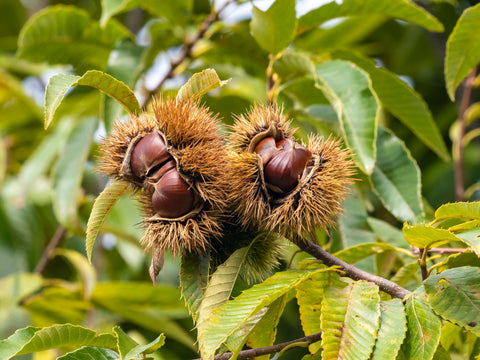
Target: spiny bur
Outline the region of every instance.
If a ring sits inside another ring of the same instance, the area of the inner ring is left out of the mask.
[[[151,248],[154,256],[151,271],[152,278],[156,276],[160,270],[165,249],[171,249],[174,254],[191,252],[200,253],[210,250],[213,239],[221,235],[222,225],[227,214],[229,185],[229,163],[225,146],[222,138],[219,133],[218,119],[197,102],[173,99],[158,99],[153,102],[153,115],[144,113],[139,116],[132,116],[124,122],[117,122],[112,132],[99,147],[101,153],[99,170],[112,178],[130,183],[140,202],[144,217],[143,224],[145,231],[142,241],[147,250]]]
[[[231,178],[232,194],[232,201],[236,204],[234,212],[239,223],[245,228],[252,227],[277,232],[290,239],[298,237],[305,233],[312,233],[317,228],[326,229],[334,223],[334,218],[342,211],[341,202],[347,195],[353,169],[348,150],[341,149],[339,141],[331,138],[325,139],[313,135],[308,138],[308,145],[300,144],[293,138],[294,131],[290,127],[290,123],[279,108],[273,105],[267,106],[256,105],[247,113],[238,117],[232,128],[230,136],[230,155],[233,171]]]

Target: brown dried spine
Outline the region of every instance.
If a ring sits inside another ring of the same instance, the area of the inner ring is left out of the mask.
[[[114,129],[101,145],[100,170],[107,175],[116,179],[130,182],[142,205],[145,231],[143,242],[147,249],[152,247],[159,253],[169,247],[174,253],[195,252],[202,252],[210,248],[212,238],[219,237],[228,204],[228,164],[226,150],[222,140],[218,133],[218,120],[204,107],[195,102],[182,101],[174,99],[160,100],[153,102],[153,115],[143,113],[140,117],[132,116],[125,122],[115,124]]]
[[[307,146],[296,143],[289,123],[277,106],[255,106],[250,112],[243,116],[238,117],[230,136],[231,150],[230,155],[233,166],[232,183],[232,196],[236,205],[235,212],[239,223],[245,227],[253,226],[270,231],[276,231],[288,237],[311,232],[318,227],[325,229],[334,223],[333,219],[341,210],[341,202],[345,197],[351,184],[352,164],[349,158],[349,152],[340,148],[340,142],[330,139],[324,140],[316,136],[310,136]]]

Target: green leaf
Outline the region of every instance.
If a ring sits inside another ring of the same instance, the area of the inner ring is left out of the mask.
[[[337,252],[333,254],[333,255],[346,262],[350,264],[355,263],[372,255],[380,254],[386,251],[396,251],[396,248],[388,244],[384,243],[380,243],[366,243],[358,244]]]
[[[61,74],[52,76],[47,85],[45,93],[45,130],[49,126],[53,119],[56,111],[63,99],[67,91],[73,86],[81,85],[96,88],[119,102],[130,113],[139,113],[141,109],[140,105],[132,90],[122,82],[103,72],[95,70],[89,70],[83,76],[67,75]]]
[[[289,45],[293,38],[297,24],[295,8],[295,0],[277,0],[264,12],[253,6],[252,19],[250,23],[250,32],[258,44],[266,51],[271,54],[276,54],[280,52]]]
[[[43,281],[41,275],[30,273],[15,273],[0,279],[0,289],[3,289],[0,293],[0,309],[20,302],[25,297],[30,295],[39,290],[42,286]]]
[[[190,10],[192,1],[188,0],[166,1],[162,0],[158,1],[144,0],[101,0],[102,8],[102,15],[100,21],[103,27],[110,18],[116,15],[133,9],[137,7],[141,7],[155,16],[169,19],[172,23],[176,25],[185,23],[185,14],[182,10]]]
[[[356,360],[369,359],[374,346],[379,326],[380,316],[380,301],[379,290],[377,286],[371,283],[361,281],[352,283],[343,289],[332,287],[327,288],[322,305],[321,318],[321,327],[323,331],[322,340],[323,351],[322,356],[323,360],[336,359]]]
[[[96,272],[94,268],[87,260],[84,255],[83,255],[77,251],[73,250],[57,248],[53,254],[58,255],[65,257],[74,267],[81,280],[83,287],[83,299],[89,299],[91,295],[96,284]]]
[[[390,245],[394,247],[406,249],[410,250],[409,246],[405,239],[401,230],[387,222],[373,217],[368,217],[367,222],[369,226],[372,230],[376,237],[380,239],[381,241]]]
[[[433,16],[419,6],[408,0],[371,0],[367,1],[359,0],[343,0],[341,4],[334,2],[329,3],[311,11],[300,18],[299,23],[299,29],[302,30],[318,26],[328,20],[340,17],[364,15],[384,15],[422,26],[429,30],[440,32],[444,31],[443,25]]]
[[[452,32],[449,37],[447,42],[445,62],[445,78],[447,91],[452,101],[455,99],[455,89],[480,61],[480,3],[465,10],[458,20]]]
[[[402,347],[407,359],[416,360],[432,360],[440,339],[441,329],[442,324],[440,319],[432,310],[426,301],[415,293],[407,299],[406,309],[408,333],[405,341]]]
[[[187,307],[195,322],[198,316],[198,312],[206,286],[208,281],[210,261],[210,256],[189,253],[183,255],[180,271],[180,288]]]
[[[179,290],[173,287],[164,286],[158,285],[154,287],[150,283],[144,282],[108,282],[97,284],[93,293],[91,300],[95,305],[112,313],[120,315],[125,319],[157,333],[163,333],[170,338],[176,340],[192,349],[194,340],[184,329],[172,319],[182,319],[188,317],[188,313],[185,308],[183,302],[179,301],[181,295]]]
[[[162,333],[154,340],[148,344],[144,345],[138,345],[129,351],[126,356],[126,359],[138,358],[139,355],[143,355],[153,353],[155,352],[163,346],[165,342],[165,337]]]
[[[211,69],[206,69],[199,73],[195,73],[179,90],[177,94],[177,99],[192,99],[194,100],[199,98],[210,91],[223,86],[227,84],[232,79],[221,81],[217,74],[215,70]]]
[[[315,66],[312,60],[306,55],[301,53],[297,53],[289,52],[285,51],[282,55],[273,62],[273,69],[275,73],[279,76],[282,82],[298,78],[304,76],[314,76],[315,72]]]
[[[452,233],[447,230],[435,228],[434,227],[418,225],[411,225],[404,223],[403,230],[404,236],[408,243],[421,249],[428,248],[434,246],[439,246],[445,244],[449,242],[462,241]]]
[[[435,215],[435,219],[452,218],[458,218],[464,220],[480,220],[480,202],[460,202],[445,204],[441,206],[436,210]]]
[[[276,337],[277,330],[277,326],[285,308],[285,306],[288,300],[288,296],[287,294],[275,300],[269,307],[267,311],[262,317],[260,321],[257,322],[253,330],[250,334],[248,340],[248,346],[251,348],[259,348],[273,345]],[[256,357],[256,360],[269,360],[269,355]]]
[[[119,353],[122,360],[129,359],[131,359],[130,358],[126,356],[128,352],[134,348],[139,344],[131,338],[118,326],[116,326],[113,330],[115,333],[117,337],[117,344]]]
[[[372,82],[372,87],[383,107],[391,113],[397,118],[442,159],[448,161],[450,157],[444,141],[429,109],[427,104],[423,99],[419,93],[409,86],[395,74],[383,68],[378,68],[373,60],[351,52],[341,51],[334,53],[334,56],[354,62],[369,74]]]
[[[457,238],[470,246],[477,255],[479,258],[480,256],[480,228],[476,228],[470,230],[458,233],[456,233]]]
[[[84,232],[78,218],[77,210],[80,193],[84,167],[88,157],[95,130],[97,129],[98,123],[98,119],[93,117],[91,118],[83,118],[79,124],[74,128],[66,142],[65,147],[61,156],[55,166],[53,171],[54,185],[54,210],[56,217],[61,224],[68,228],[80,232]]]
[[[94,331],[83,327],[69,324],[55,325],[50,327],[42,328],[29,327],[18,330],[8,338],[0,342],[0,358],[7,360],[14,356],[24,354],[62,347],[77,348],[83,346],[93,346],[104,347],[110,349],[116,349],[116,340],[114,335],[108,333],[98,334]]]
[[[93,360],[91,359],[100,360],[118,360],[118,354],[114,351],[108,349],[97,347],[83,347],[79,349],[66,354],[57,358],[57,360]]]
[[[307,278],[313,272],[304,270],[289,270],[291,271],[278,272],[260,284],[255,285],[251,288],[246,290],[236,298],[215,309],[200,333],[198,338],[200,351],[204,360],[212,360],[216,351],[228,338],[234,331],[238,329],[249,320],[249,318],[281,296],[285,294]],[[330,271],[327,269],[321,269],[314,272]]]
[[[128,186],[127,182],[116,181],[109,184],[96,199],[94,204],[87,224],[86,237],[86,251],[89,262],[91,262],[92,251],[95,240],[104,222],[106,217],[110,210],[116,202],[126,190]]]
[[[373,189],[384,205],[396,218],[402,221],[412,221],[418,216],[423,216],[423,205],[421,195],[421,191],[420,170],[416,162],[412,157],[402,141],[395,136],[388,130],[379,127],[376,144],[377,150],[377,161],[370,178]]]
[[[91,69],[103,69],[107,62],[111,50],[117,41],[129,36],[128,30],[116,22],[110,22],[106,24],[105,28],[101,29],[98,23],[92,19],[86,11],[72,6],[59,5],[45,8],[34,14],[25,24],[19,36],[18,57],[35,62],[47,62],[51,64],[70,64],[82,70]]]
[[[472,251],[468,250],[461,253],[450,255],[445,261],[438,264],[436,268],[439,273],[448,269],[450,269],[465,266],[471,266],[480,267],[480,259],[478,255]]]
[[[338,273],[330,271],[331,272],[322,272],[313,274],[296,287],[296,295],[299,308],[301,324],[305,335],[311,335],[321,331],[321,325],[320,321],[321,307],[324,296],[325,290],[328,286],[333,286],[340,287],[345,284],[339,280],[340,276]],[[318,352],[321,348],[321,342],[317,342],[309,345],[309,350],[312,354]]]
[[[465,266],[446,270],[437,275],[430,276],[424,283],[425,290],[428,296],[428,300],[435,312],[439,314],[444,318],[463,327],[480,337],[480,268],[476,267],[469,267]]]
[[[394,299],[387,301],[381,301],[380,304],[381,313],[380,318],[380,327],[378,331],[377,338],[371,360],[392,360],[396,359],[401,346],[406,334],[407,329],[406,324],[406,316],[403,304],[400,299]]]
[[[367,174],[371,174],[374,168],[376,153],[375,143],[376,139],[379,107],[376,98],[372,91],[368,74],[351,63],[345,61],[336,60],[317,65],[316,70],[318,81],[317,86],[322,90],[336,111],[341,124],[345,140],[348,146],[353,150],[356,161],[361,170]]]

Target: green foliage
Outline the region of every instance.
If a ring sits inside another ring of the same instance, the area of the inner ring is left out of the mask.
[[[480,211],[479,192],[480,166],[478,87],[480,6],[472,1],[426,1],[420,5],[410,0],[355,0],[331,1],[304,12],[300,0],[275,0],[268,8],[256,1],[247,17],[238,16],[243,1],[232,1],[224,10],[221,2],[201,0],[117,0],[41,2],[6,0],[0,6],[0,336],[0,359],[185,359],[201,357],[208,360],[229,350],[235,360],[244,347],[262,348],[322,332],[321,340],[298,342],[255,359],[477,359],[480,355]],[[271,101],[281,106],[301,141],[306,143],[310,134],[339,138],[351,151],[356,180],[333,230],[318,229],[304,238],[315,240],[334,257],[356,267],[354,277],[339,266],[327,266],[276,234],[228,226],[234,248],[224,252],[223,244],[205,254],[168,254],[156,287],[151,286],[148,275],[149,254],[140,249],[144,222],[126,182],[109,182],[96,171],[98,142],[111,131],[113,123],[131,115],[151,111],[152,95],[200,101],[228,125],[253,105]],[[405,288],[402,296],[384,286],[388,279]],[[278,270],[258,260],[281,257]],[[358,268],[379,277],[372,279]]]

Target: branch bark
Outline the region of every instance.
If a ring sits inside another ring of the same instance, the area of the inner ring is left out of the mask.
[[[212,11],[201,24],[197,32],[194,36],[184,43],[177,58],[171,60],[169,70],[160,80],[153,90],[148,90],[141,104],[144,110],[152,98],[161,88],[167,79],[174,77],[175,71],[180,64],[186,59],[191,56],[191,52],[196,43],[204,37],[206,32],[215,21],[218,20],[219,16],[227,6],[237,1],[238,0],[228,0],[217,10],[212,9]]]
[[[311,242],[304,238],[300,237],[292,241],[303,250],[321,261],[328,266],[339,266],[343,272],[344,271],[347,276],[355,280],[364,280],[375,283],[383,291],[389,294],[393,297],[403,299],[406,295],[410,294],[410,291],[400,286],[393,282],[382,277],[370,274],[347,263],[329,253],[318,245]]]
[[[250,349],[241,351],[236,359],[243,359],[254,358],[258,356],[270,354],[277,353],[292,345],[304,343],[308,345],[321,340],[321,332],[314,334],[304,337],[286,342],[266,347],[260,348]],[[227,360],[231,358],[232,354],[231,352],[227,352],[215,356],[214,360]],[[201,358],[194,360],[202,360]]]

